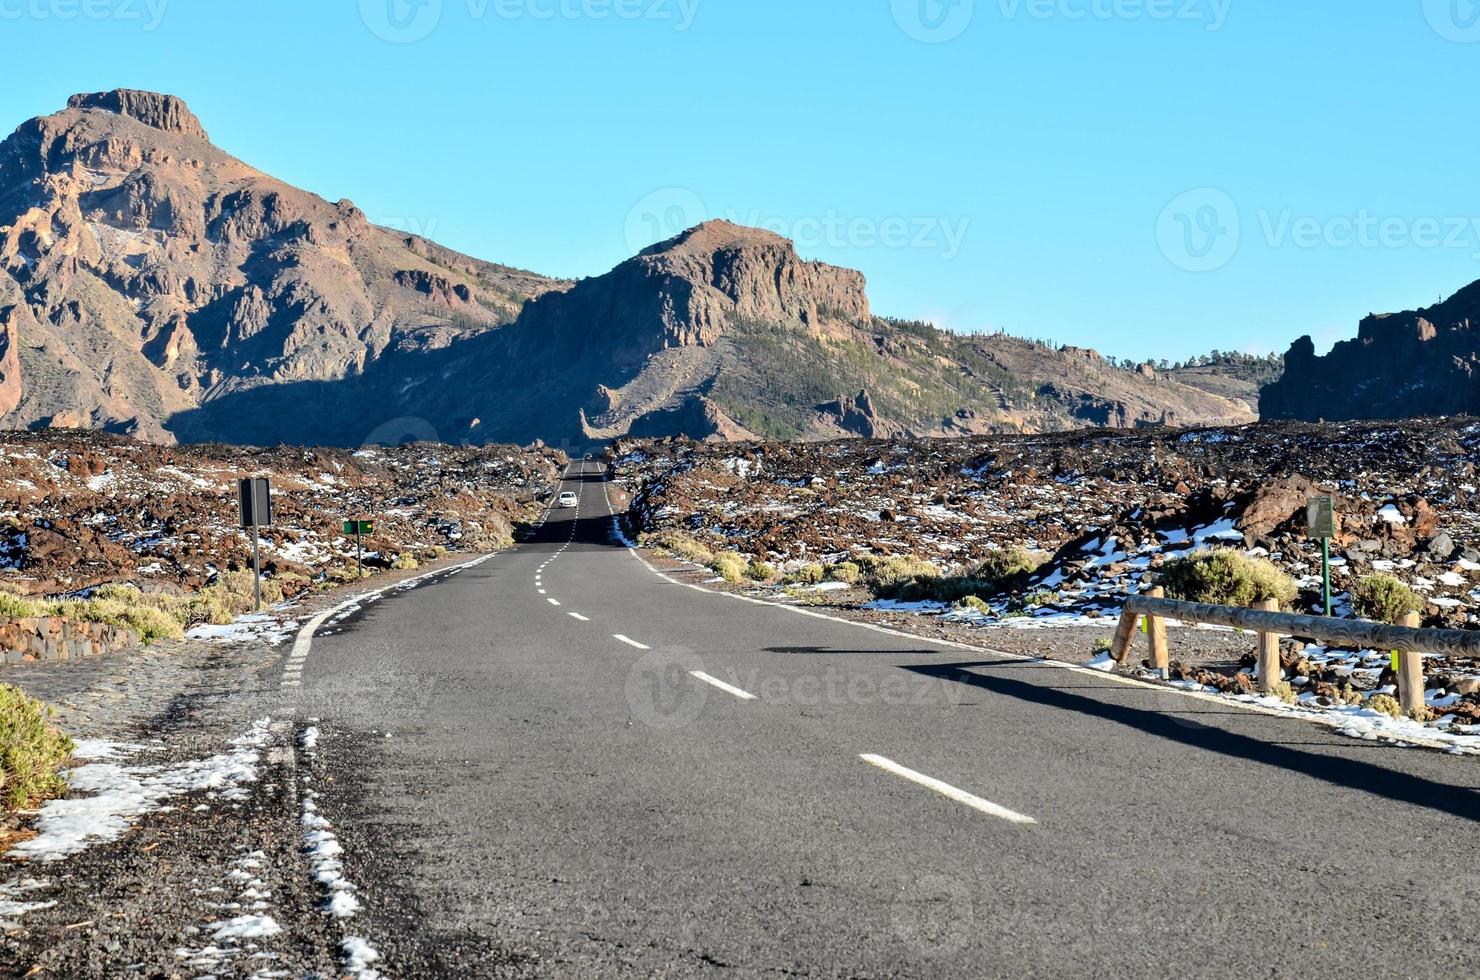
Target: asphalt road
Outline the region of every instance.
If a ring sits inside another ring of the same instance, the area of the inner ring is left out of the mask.
[[[302,705],[326,731],[321,748],[334,780],[321,787],[323,809],[337,820],[389,976],[686,976],[713,973],[827,976],[1457,976],[1480,969],[1474,914],[1480,891],[1473,860],[1480,774],[1472,760],[1345,739],[1322,728],[1072,670],[965,652],[668,582],[615,542],[599,464],[576,464],[566,486],[582,494],[579,511],[555,511],[527,544],[430,587],[384,600],[314,642],[303,672]]]

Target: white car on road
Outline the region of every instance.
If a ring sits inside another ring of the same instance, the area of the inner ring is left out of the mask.
[[[573,492],[566,491],[560,494],[557,503],[557,507],[564,509],[577,508],[579,505],[579,497]]]

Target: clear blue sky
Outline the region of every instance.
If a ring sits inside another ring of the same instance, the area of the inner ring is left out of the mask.
[[[1117,356],[1181,357],[1213,349],[1282,350],[1302,332],[1325,344],[1352,334],[1361,315],[1428,304],[1480,277],[1480,132],[1473,123],[1480,73],[1480,8],[1465,0],[979,0],[945,8],[936,0],[419,0],[39,0],[0,0],[6,57],[5,127],[60,108],[68,94],[123,86],[169,91],[187,99],[217,143],[257,167],[330,198],[350,197],[375,220],[419,231],[478,256],[568,277],[601,274],[666,227],[710,215],[791,231],[806,255],[864,270],[878,312],[1094,346]]]

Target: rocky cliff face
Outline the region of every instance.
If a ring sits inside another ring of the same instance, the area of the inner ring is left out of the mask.
[[[1030,431],[1090,425],[1129,426],[1247,421],[1251,414],[1237,401],[1110,365],[1093,352],[1051,349],[1001,337],[966,338],[873,316],[861,273],[801,259],[790,241],[768,232],[712,221],[655,246],[601,276],[573,284],[474,259],[420,238],[376,227],[349,201],[330,202],[275,180],[215,147],[188,106],[172,96],[124,90],[75,96],[65,111],[26,123],[0,146],[0,426],[83,427],[130,433],[153,441],[354,444],[366,439],[593,443],[637,432],[714,439]]]
[[[417,345],[428,332],[475,333],[510,321],[528,298],[566,285],[450,253],[371,224],[350,201],[330,202],[276,181],[217,149],[183,101],[170,96],[122,90],[74,97],[65,111],[26,123],[0,147],[0,415],[8,426],[80,425],[136,434],[157,441],[171,441],[170,419],[224,394],[287,382],[336,382],[355,375],[390,349]]]
[[[1423,310],[1387,315],[1373,315],[1363,320],[1356,340],[1338,343],[1329,355],[1318,357],[1309,336],[1297,341],[1286,356],[1285,374],[1279,381],[1262,389],[1260,412],[1266,419],[1320,420],[1379,419],[1480,413],[1480,282],[1476,282],[1441,304]]]

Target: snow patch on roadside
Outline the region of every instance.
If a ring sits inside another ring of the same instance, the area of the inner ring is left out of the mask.
[[[98,844],[120,838],[140,816],[161,808],[168,799],[191,792],[206,792],[213,799],[235,802],[247,799],[247,786],[257,782],[261,748],[268,743],[270,718],[257,721],[247,733],[233,741],[229,751],[205,759],[167,765],[122,766],[112,762],[96,762],[66,771],[70,791],[81,795],[50,801],[41,808],[36,821],[37,837],[17,844],[7,853],[9,858],[47,863],[58,861]],[[123,752],[126,746],[114,746],[110,751]]]
[[[343,921],[355,917],[361,909],[356,887],[346,876],[342,860],[343,848],[329,820],[320,813],[317,804],[319,795],[305,785],[301,799],[301,825],[303,829],[303,849],[309,861],[314,881],[325,891],[326,898],[322,909],[332,918]],[[346,937],[340,945],[344,967],[357,980],[380,980],[381,974],[370,967],[381,955],[362,937]],[[299,735],[300,748],[312,760],[317,760],[320,729],[310,724]],[[312,777],[304,776],[304,784],[311,783]]]

